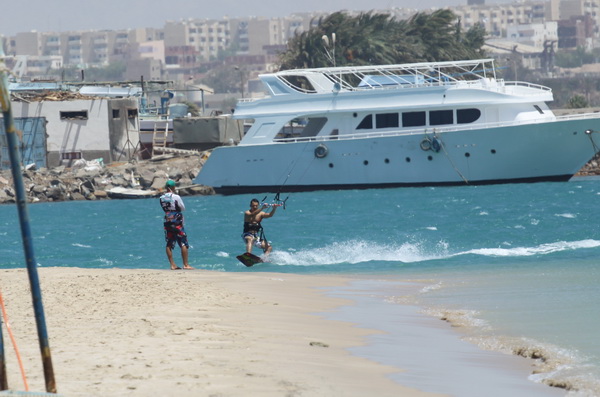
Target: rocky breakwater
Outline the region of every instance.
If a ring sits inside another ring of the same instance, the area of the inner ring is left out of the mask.
[[[575,175],[578,176],[596,176],[600,175],[600,155],[596,155]]]
[[[193,180],[202,167],[203,159],[197,155],[165,155],[153,159],[103,165],[101,161],[80,161],[69,168],[63,166],[50,169],[38,169],[27,167],[23,171],[23,180],[29,203],[74,200],[91,200],[146,197],[156,197],[163,191],[166,180],[171,179],[177,181],[179,194],[183,196],[194,195],[212,195],[215,191],[210,187],[193,184]],[[0,204],[14,203],[16,198],[11,170],[0,171]]]

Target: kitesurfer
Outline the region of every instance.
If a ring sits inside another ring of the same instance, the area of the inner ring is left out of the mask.
[[[168,179],[165,185],[166,192],[160,198],[160,204],[165,213],[164,222],[164,227],[166,246],[166,253],[172,270],[182,269],[176,265],[173,259],[173,249],[176,243],[180,246],[183,263],[183,269],[193,269],[188,262],[188,253],[189,245],[184,228],[184,218],[182,212],[186,209],[183,201],[179,195],[175,193],[176,182]]]
[[[252,253],[252,249],[253,245],[262,249],[265,254],[269,254],[273,248],[264,236],[263,229],[261,223],[262,220],[273,216],[276,212],[277,206],[275,205],[263,204],[261,207],[258,200],[255,198],[250,201],[250,209],[245,211],[244,216],[243,232],[242,237],[244,239],[247,253]],[[273,209],[269,212],[264,212],[262,210],[270,207]]]

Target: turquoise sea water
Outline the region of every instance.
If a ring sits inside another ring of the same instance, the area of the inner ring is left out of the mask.
[[[247,269],[234,258],[245,250],[241,236],[243,211],[247,209],[252,195],[232,196],[186,197],[186,227],[191,245],[190,264],[197,268],[230,272],[274,272],[308,274],[336,274],[390,280],[418,280],[420,291],[409,300],[434,315],[442,314],[450,321],[467,325],[466,338],[482,347],[502,351],[519,351],[544,357],[548,364],[540,374],[530,377],[535,381],[549,378],[579,387],[579,395],[600,395],[600,263],[600,178],[581,178],[565,183],[518,184],[470,187],[422,188],[296,193],[290,194],[286,209],[279,208],[274,217],[264,221],[266,236],[275,246],[269,262]],[[162,212],[157,199],[111,201],[42,203],[29,206],[37,262],[43,267],[64,266],[99,268],[142,268],[167,269],[162,230]],[[2,205],[0,209],[0,264],[3,268],[24,267],[24,257],[15,205]],[[181,265],[178,249],[174,256]]]

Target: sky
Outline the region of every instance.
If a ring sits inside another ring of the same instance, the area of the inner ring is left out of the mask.
[[[0,35],[11,36],[17,33],[35,30],[39,32],[83,30],[112,30],[149,27],[162,28],[166,20],[197,19],[221,19],[225,17],[282,17],[298,12],[356,10],[360,11],[381,10],[392,8],[413,8],[424,11],[432,7],[439,8],[450,6],[465,5],[468,0],[210,0],[101,0],[0,0]],[[511,0],[487,0],[487,3],[505,3]]]

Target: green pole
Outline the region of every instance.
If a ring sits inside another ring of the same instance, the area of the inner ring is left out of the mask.
[[[46,387],[46,391],[50,393],[56,393],[56,388],[44,313],[41,291],[34,252],[27,207],[27,201],[22,176],[19,151],[19,143],[11,109],[10,95],[8,91],[8,82],[4,60],[4,51],[0,43],[0,106],[2,110],[8,145],[8,149],[15,188],[22,237],[31,291],[41,353]]]

